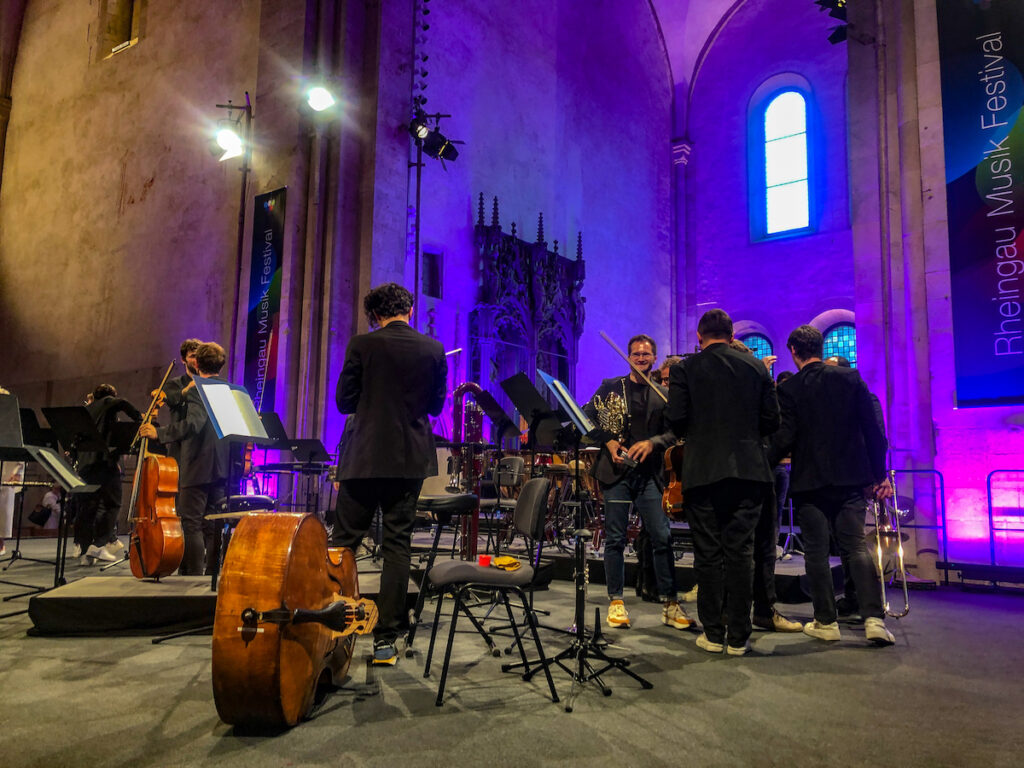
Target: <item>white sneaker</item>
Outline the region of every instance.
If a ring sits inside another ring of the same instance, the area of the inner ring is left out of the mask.
[[[82,567],[91,567],[94,563],[94,559],[86,555],[82,555],[79,560],[79,565]]]
[[[117,556],[103,548],[93,545],[91,545],[86,551],[85,556],[108,562],[113,562],[117,560]]]
[[[829,624],[823,624],[815,620],[804,624],[802,629],[803,633],[816,638],[824,640],[829,642],[833,642],[841,640],[840,628],[837,622],[833,622]]]
[[[696,646],[710,653],[722,653],[724,649],[724,644],[711,641],[707,638],[706,634],[701,633],[696,640]]]
[[[698,587],[696,584],[692,589],[686,592],[681,596],[681,600],[685,602],[696,602],[697,598],[698,591]]]
[[[124,552],[125,547],[123,543],[119,539],[115,539],[113,542],[109,542],[105,547],[108,551],[115,555],[119,555]]]
[[[662,622],[666,625],[677,629],[684,630],[688,628],[694,624],[693,620],[689,617],[677,601],[668,601],[663,604]]]
[[[610,601],[606,620],[609,627],[616,628],[626,628],[630,627],[630,622],[628,614],[623,601],[620,599],[615,599]]]
[[[894,637],[886,627],[883,619],[875,617],[870,617],[865,620],[865,635],[867,640],[877,646],[888,646],[893,645],[895,641]]]
[[[75,543],[72,549],[71,554],[71,558],[79,558],[83,555],[81,546],[77,543]]]

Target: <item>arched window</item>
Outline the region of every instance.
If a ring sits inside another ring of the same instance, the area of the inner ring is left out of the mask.
[[[856,347],[856,335],[855,326],[851,323],[836,323],[824,335],[823,360],[836,355],[847,358],[850,362],[852,367],[857,368]]]
[[[752,333],[740,337],[740,341],[750,348],[756,357],[760,359],[773,354],[773,346],[771,342],[765,335],[758,333]]]
[[[805,234],[813,231],[814,203],[814,162],[813,143],[814,125],[810,82],[796,73],[781,73],[768,79],[755,90],[748,107],[748,130],[749,204],[752,240],[761,240]]]
[[[789,231],[805,229],[809,226],[808,147],[807,138],[807,110],[805,97],[796,90],[787,90],[774,97],[765,109],[764,123],[765,209],[765,234],[776,235]]]

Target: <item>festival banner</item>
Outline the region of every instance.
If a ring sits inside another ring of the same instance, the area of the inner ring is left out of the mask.
[[[937,0],[942,92],[954,347],[958,407],[1024,404],[1024,134],[1024,4],[1019,0]]]
[[[286,188],[281,188],[255,197],[245,350],[244,384],[258,410],[274,410],[274,405],[283,267],[282,261],[285,212]]]

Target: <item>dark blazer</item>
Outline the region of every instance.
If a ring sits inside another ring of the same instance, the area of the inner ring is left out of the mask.
[[[226,480],[229,474],[229,442],[218,438],[197,390],[194,386],[184,394],[185,418],[157,428],[157,438],[163,445],[178,443],[179,487],[191,487]],[[214,380],[225,381],[217,376]]]
[[[665,419],[665,402],[653,392],[649,392],[645,417],[647,430],[654,449],[639,469],[653,476],[659,488],[664,488],[664,479],[661,467],[665,450],[676,442],[676,436]],[[625,468],[614,463],[605,445],[608,440],[618,437],[599,430],[592,438],[600,443],[601,451],[591,470],[591,474],[603,484],[613,484],[625,474]],[[604,379],[592,397],[584,407],[584,411],[594,423],[598,424],[597,410],[595,404],[597,398],[606,398],[612,391],[622,396],[625,376]],[[667,390],[657,384],[659,390],[667,395]]]
[[[677,432],[685,441],[682,475],[683,489],[706,485],[730,478],[767,482],[773,480],[772,467],[768,461],[765,438],[777,430],[780,422],[779,407],[771,377],[763,363],[752,355],[734,350],[725,343],[716,343],[670,368],[668,418]]]
[[[108,396],[92,402],[85,406],[97,429],[106,444],[110,446],[114,424],[118,421],[118,415],[122,413],[136,423],[141,422],[142,415],[135,406],[123,398]],[[95,452],[82,452],[79,457],[79,468],[83,476],[95,477],[97,472],[103,474],[105,470],[119,471],[119,457],[114,448],[108,447],[107,451],[102,454]]]
[[[354,425],[349,429],[346,424],[346,437],[340,448],[338,479],[375,478],[423,478],[438,474],[436,452],[429,415],[440,415],[446,396],[447,365],[442,345],[438,341],[418,332],[403,321],[393,321],[380,330],[351,337],[336,392],[337,405],[342,414],[354,414]]]
[[[864,487],[881,481],[885,474],[886,441],[868,388],[855,369],[828,366],[819,361],[811,363],[779,386],[779,397],[782,409],[782,427],[772,441],[771,457],[781,457],[792,450],[791,493],[809,492],[827,487]]]
[[[186,373],[168,380],[163,390],[166,396],[165,406],[168,410],[170,424],[184,421],[187,417],[187,408],[186,395],[181,392],[191,381],[191,376]],[[176,442],[167,446],[168,454],[180,464],[180,444]]]

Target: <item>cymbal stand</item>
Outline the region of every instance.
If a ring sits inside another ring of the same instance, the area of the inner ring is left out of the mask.
[[[586,541],[592,533],[584,527],[583,504],[576,506],[576,518],[577,528],[574,533],[575,633],[569,646],[554,656],[540,661],[522,676],[528,680],[539,670],[556,664],[571,676],[572,684],[571,690],[565,704],[565,711],[572,712],[575,699],[586,684],[594,682],[604,696],[610,696],[613,690],[604,683],[602,676],[606,671],[617,670],[638,681],[643,689],[653,689],[652,683],[629,669],[630,660],[609,656],[605,650],[608,645],[601,632],[600,608],[595,607],[595,622],[593,631],[588,631],[585,626],[587,571],[586,552]],[[579,455],[581,435],[577,432],[575,442],[575,480],[579,489],[580,477]]]

